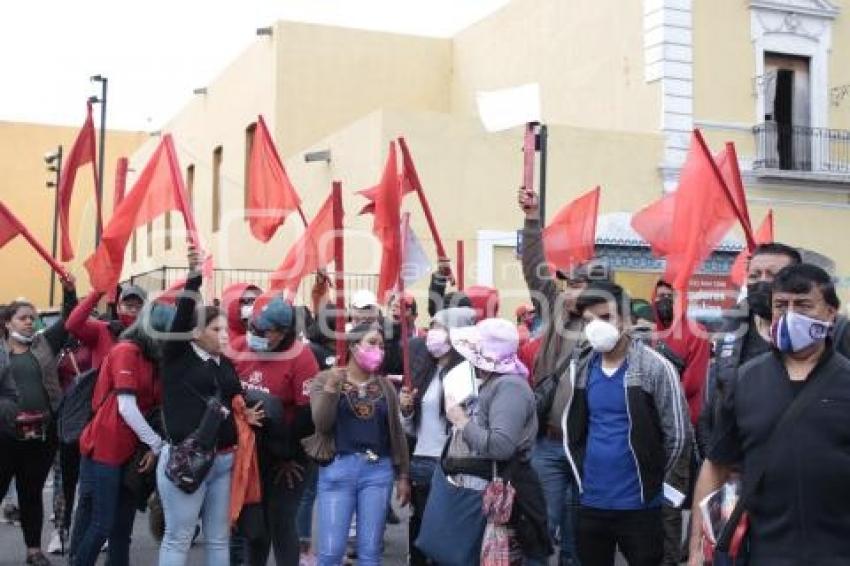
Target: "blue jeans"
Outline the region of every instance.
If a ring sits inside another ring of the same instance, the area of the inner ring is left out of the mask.
[[[547,506],[547,517],[550,533],[555,541],[558,534],[560,552],[559,565],[579,565],[576,544],[577,502],[572,474],[562,442],[542,437],[537,440],[532,456],[532,466],[539,476]]]
[[[360,454],[344,454],[337,456],[330,465],[320,468],[317,488],[318,528],[317,554],[319,566],[337,566],[342,563],[352,517],[356,510],[357,520],[357,541],[358,564],[364,566],[381,564],[386,515],[393,482],[393,469],[389,458],[382,458],[377,462],[369,462],[365,456]]]
[[[157,485],[163,508],[165,520],[165,531],[159,554],[159,566],[181,566],[185,565],[198,517],[201,515],[205,546],[205,563],[209,566],[227,566],[229,562],[229,540],[230,532],[229,515],[231,472],[233,465],[233,454],[220,454],[216,456],[212,467],[196,492],[190,494],[186,493],[173,484],[165,475],[165,467],[171,447],[167,444],[160,455],[157,470]]]
[[[316,490],[318,473],[316,464],[310,463],[305,471],[305,487],[301,497],[297,513],[296,520],[297,528],[299,537],[302,543],[309,542],[312,536],[313,510],[316,497]]]
[[[105,540],[109,540],[108,559],[106,563],[110,566],[124,566],[129,564],[129,550],[132,531],[136,510],[132,496],[122,486],[122,467],[107,465],[83,456],[80,466],[79,489],[79,501],[74,522],[70,562],[71,566],[95,566]]]

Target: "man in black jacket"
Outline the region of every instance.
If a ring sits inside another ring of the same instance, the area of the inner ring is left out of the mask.
[[[690,564],[701,564],[700,541],[703,524],[697,503],[725,483],[736,466],[743,467],[743,493],[754,493],[745,505],[748,514],[751,563],[775,566],[830,565],[846,564],[850,549],[850,492],[845,488],[850,472],[850,361],[833,351],[830,335],[840,305],[832,280],[821,268],[808,264],[788,266],[775,276],[772,293],[771,349],[742,365],[725,388],[715,428],[696,488]],[[799,411],[792,422],[783,422],[783,415],[799,395]]]
[[[724,318],[718,331],[719,338],[713,344],[713,354],[710,364],[706,388],[705,403],[700,414],[697,430],[697,443],[700,453],[704,455],[713,430],[717,411],[714,400],[719,397],[724,386],[729,381],[740,366],[770,349],[767,337],[771,320],[771,290],[775,275],[786,266],[801,263],[801,256],[795,248],[780,243],[758,245],[753,252],[748,264],[747,277],[747,298],[737,306],[734,315]]]

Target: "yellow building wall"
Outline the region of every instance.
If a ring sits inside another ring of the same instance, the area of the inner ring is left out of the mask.
[[[832,36],[832,47],[829,60],[829,78],[828,87],[832,88],[850,84],[850,3],[846,0],[831,0],[831,2],[841,10],[841,14],[833,21]],[[829,105],[829,127],[839,129],[850,130],[850,92],[843,99],[838,106]]]
[[[27,226],[36,238],[50,252],[52,243],[55,191],[46,187],[45,182],[53,179],[55,174],[47,172],[43,157],[61,144],[66,156],[78,133],[78,128],[14,122],[0,122],[0,198]],[[40,307],[50,306],[49,295],[50,269],[23,239],[19,237],[0,249],[0,264],[4,266],[4,275],[0,280],[0,304],[18,297],[25,297]],[[77,277],[80,293],[87,292],[89,287],[87,274],[81,264],[92,253],[94,246],[95,207],[94,184],[90,166],[86,165],[78,171],[71,206],[71,239],[77,256],[67,267]],[[106,162],[104,174],[104,222],[108,221],[112,210],[115,164],[118,157],[131,155],[146,137],[144,133],[108,131],[106,145]],[[56,302],[61,301],[61,291],[57,281]]]
[[[249,264],[260,256],[253,246],[242,246],[238,257],[231,260],[228,241],[248,242],[249,233],[244,221],[246,142],[246,130],[262,113],[272,133],[275,127],[274,103],[275,99],[274,71],[276,59],[276,46],[269,41],[262,40],[254,43],[224,70],[222,74],[208,85],[206,94],[197,95],[170,121],[161,130],[172,134],[185,181],[188,167],[194,166],[194,182],[192,190],[193,210],[204,244],[224,266],[238,267]],[[129,248],[125,261],[125,276],[164,266],[186,266],[183,221],[175,214],[171,223],[174,231],[171,250],[165,250],[165,216],[154,221],[152,236],[152,253],[148,254],[148,235],[145,227],[137,230],[137,262],[132,262]],[[212,231],[213,152],[219,145],[223,149],[220,174],[221,222],[218,232]],[[132,184],[159,143],[161,137],[153,137],[133,156],[132,165],[137,172],[128,179]]]
[[[696,1],[692,3],[693,17],[694,119],[736,123],[752,125],[756,119],[756,99],[753,93],[753,80],[755,73],[755,57],[751,36],[749,3],[738,0],[712,0],[708,2]]]
[[[643,1],[620,2],[589,0],[514,0],[499,11],[458,34],[454,39],[454,72],[452,84],[452,111],[462,115],[473,116],[476,112],[475,91],[508,87],[529,82],[540,82],[544,121],[588,128],[622,131],[655,131],[660,125],[660,87],[658,82],[646,83],[644,79],[643,35]]]
[[[379,109],[396,110],[449,111],[449,87],[452,75],[452,40],[429,38],[280,21],[275,27],[274,41],[277,47],[278,61],[276,72],[276,111],[280,150],[286,157],[360,118]]]

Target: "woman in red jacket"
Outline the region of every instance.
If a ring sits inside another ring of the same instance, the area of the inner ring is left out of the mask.
[[[129,544],[136,507],[134,499],[123,486],[124,467],[133,457],[141,442],[150,448],[139,464],[139,472],[146,473],[152,470],[163,441],[143,416],[161,404],[161,388],[157,372],[161,349],[152,334],[167,331],[173,316],[174,308],[155,304],[144,311],[135,324],[125,331],[103,362],[91,403],[96,408],[94,416],[81,435],[80,442],[81,456],[79,502],[74,523],[70,565],[75,566],[94,566],[105,541],[109,539],[109,566],[122,566],[129,563]]]

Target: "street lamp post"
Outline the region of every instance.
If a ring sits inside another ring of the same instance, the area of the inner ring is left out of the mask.
[[[54,211],[52,241],[52,248],[51,252],[53,257],[57,258],[58,234],[59,196],[59,186],[61,177],[61,173],[63,153],[63,149],[60,144],[54,151],[47,153],[44,157],[48,172],[54,173],[54,179],[46,181],[46,187],[54,189]],[[49,305],[54,305],[56,282],[56,272],[52,269],[49,290]]]
[[[100,74],[90,77],[91,82],[99,82],[101,85],[101,94],[99,98],[95,97],[90,98],[91,102],[100,104],[101,113],[100,124],[100,130],[98,166],[98,181],[96,189],[96,194],[98,210],[102,209],[103,195],[104,169],[106,126],[106,115],[107,95],[108,79]],[[96,222],[95,239],[95,248],[99,245],[102,229],[102,217],[99,215]]]

